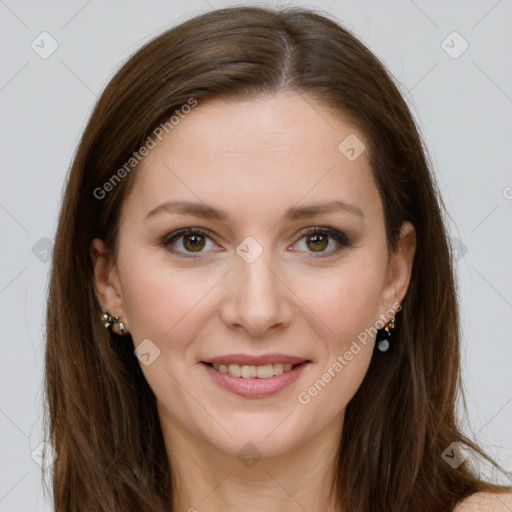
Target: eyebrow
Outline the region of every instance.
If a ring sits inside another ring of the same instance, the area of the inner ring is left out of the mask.
[[[148,213],[144,219],[144,221],[164,213],[188,215],[217,220],[223,222],[228,222],[229,218],[229,214],[225,210],[212,207],[204,203],[179,200],[180,201],[170,201],[160,204]],[[288,220],[295,220],[339,211],[343,211],[360,217],[364,219],[364,214],[359,207],[341,200],[337,200],[328,202],[298,207],[290,207],[282,218]]]

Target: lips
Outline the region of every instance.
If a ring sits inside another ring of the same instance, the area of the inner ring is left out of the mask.
[[[267,354],[259,356],[240,354],[230,354],[210,358],[202,362],[205,368],[215,383],[237,395],[249,398],[264,398],[277,393],[295,382],[310,361],[303,358],[281,354]]]

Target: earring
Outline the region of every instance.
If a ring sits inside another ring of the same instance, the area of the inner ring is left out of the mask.
[[[102,314],[102,319],[104,323],[104,327],[108,330],[111,331],[113,327],[118,321],[118,317],[112,317],[108,311],[105,311],[103,315]],[[129,334],[125,327],[123,322],[119,322],[119,329],[122,333],[126,335]]]
[[[106,310],[102,316],[102,321],[103,319],[105,329],[110,330],[117,321],[119,319],[116,317],[112,317]]]
[[[389,321],[383,328],[386,334],[383,336],[387,336],[385,338],[378,341],[377,343],[377,347],[379,351],[384,352],[388,351],[390,346],[390,340],[389,342],[390,333],[390,329],[393,329],[395,326],[395,316],[393,316]],[[382,331],[381,329],[380,332]]]

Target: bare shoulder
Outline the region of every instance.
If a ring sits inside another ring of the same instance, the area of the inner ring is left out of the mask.
[[[463,500],[454,508],[454,512],[512,512],[512,493],[500,493],[480,492],[474,494]]]

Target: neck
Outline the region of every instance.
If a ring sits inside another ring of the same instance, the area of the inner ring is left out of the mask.
[[[173,476],[173,510],[192,512],[203,510],[214,512],[242,509],[246,512],[259,512],[263,509],[267,512],[303,512],[307,510],[322,510],[328,512],[341,512],[332,492],[332,485],[334,480],[336,456],[341,435],[343,419],[337,418],[318,434],[289,452],[268,457],[261,453],[252,445],[241,443],[245,448],[235,453],[226,453],[201,438],[195,437],[188,431],[182,429],[177,422],[161,417],[162,429]]]

